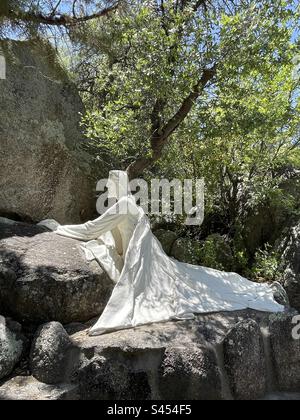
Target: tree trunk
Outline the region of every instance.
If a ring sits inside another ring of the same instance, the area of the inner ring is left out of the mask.
[[[159,116],[160,110],[163,105],[162,101],[156,101],[151,118],[152,122],[152,129],[151,148],[152,156],[148,158],[140,157],[130,164],[127,170],[130,179],[133,179],[141,175],[145,169],[149,168],[162,157],[162,155],[164,148],[168,143],[173,133],[177,130],[180,125],[187,117],[196,101],[207,86],[210,81],[215,77],[217,70],[217,64],[212,67],[204,70],[200,79],[194,87],[192,91],[183,101],[179,109],[171,119],[163,126],[161,126],[161,122]]]

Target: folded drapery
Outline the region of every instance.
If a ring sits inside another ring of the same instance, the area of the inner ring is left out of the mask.
[[[128,189],[124,187],[119,191],[126,191],[127,196],[118,197],[118,203],[96,220],[83,225],[59,226],[56,232],[60,235],[66,236],[85,241],[84,247],[102,266],[116,283],[111,297],[102,315],[90,332],[91,335],[97,335],[116,330],[175,319],[190,319],[196,314],[223,311],[233,311],[249,308],[266,312],[283,312],[284,308],[275,301],[273,291],[269,285],[255,283],[248,280],[235,273],[227,273],[208,268],[181,263],[167,256],[163,250],[161,245],[152,232],[149,220],[141,208],[136,205],[134,197],[127,193]],[[112,232],[117,230],[122,242],[122,255],[117,250],[117,245]],[[116,182],[118,171],[113,171],[110,181]],[[123,215],[125,206],[127,206],[127,213]],[[121,172],[123,181],[126,173]]]

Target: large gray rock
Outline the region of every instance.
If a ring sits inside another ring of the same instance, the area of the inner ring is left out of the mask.
[[[41,327],[37,332],[33,341],[30,356],[30,366],[32,374],[38,381],[51,385],[64,383],[69,374],[68,370],[69,368],[70,360],[72,361],[73,354],[76,354],[76,350],[73,345],[67,333],[61,324],[56,322],[51,322]]]
[[[239,400],[248,400],[261,398],[267,393],[267,380],[266,363],[262,338],[260,329],[257,323],[253,320],[246,320],[239,323],[229,332],[224,341],[224,356],[225,368],[227,372],[232,392],[235,398]]]
[[[0,316],[0,379],[1,379],[9,375],[13,370],[15,366],[20,360],[22,355],[24,343],[19,333],[20,332],[19,327],[11,329],[9,325],[4,317]],[[15,327],[16,323],[12,326]]]
[[[131,354],[114,349],[109,348],[101,351],[99,349],[92,353],[92,358],[90,359],[88,354],[85,353],[81,354],[80,363],[72,378],[74,382],[78,384],[78,391],[81,400],[147,400],[151,398],[151,388],[148,379],[147,373],[141,369],[140,371],[132,368],[131,364],[135,362],[136,354]],[[131,355],[133,359],[130,361]]]
[[[276,386],[279,391],[300,391],[300,337],[293,336],[293,331],[296,326],[294,322],[294,316],[282,314],[284,315],[277,315],[272,317],[270,324],[270,331],[271,349],[275,371]],[[298,324],[299,322],[299,316],[298,318]]]
[[[5,56],[7,68],[7,79],[0,81],[0,215],[17,215],[23,219],[37,221],[48,218],[55,218],[61,223],[75,223],[90,217],[95,212],[95,182],[90,179],[89,159],[79,148],[84,140],[79,128],[80,117],[79,113],[83,112],[83,106],[75,87],[60,66],[53,50],[48,44],[36,41],[16,41],[0,40],[0,48]]]
[[[275,366],[273,352],[281,365],[282,377],[289,381],[289,392],[299,392],[298,380],[299,376],[299,348],[288,340],[288,335],[282,335],[282,329],[291,331],[288,320],[279,327],[274,324],[282,318],[291,319],[291,314],[282,315],[268,314],[247,310],[243,311],[198,315],[195,320],[160,323],[116,332],[96,337],[88,337],[88,331],[94,321],[84,324],[74,323],[64,327],[71,338],[71,344],[61,326],[47,326],[52,332],[43,333],[43,352],[38,354],[50,354],[52,368],[57,372],[62,363],[62,353],[71,346],[75,346],[67,357],[66,363],[68,368],[64,369],[63,382],[54,386],[46,385],[30,377],[23,380],[16,378],[0,386],[0,399],[9,399],[15,395],[20,384],[20,399],[50,399],[109,400],[188,399],[211,400],[226,399],[269,399],[298,398],[298,394],[278,394],[279,388],[276,384],[268,389],[268,394],[264,395],[267,369],[269,377],[275,376]],[[266,326],[270,327],[272,346],[262,346],[260,330]],[[64,346],[57,345],[56,332],[59,337],[63,336]],[[282,342],[277,336],[275,345],[272,336],[277,334],[283,337]],[[55,344],[51,350],[52,339]],[[50,366],[45,364],[47,371]]]
[[[114,285],[96,261],[91,262],[87,261],[78,241],[59,236],[41,227],[22,223],[8,224],[0,222],[0,313],[10,316],[20,322],[39,324],[51,321],[66,323],[81,321],[86,321],[100,314],[106,305]]]
[[[281,242],[278,247],[279,251],[282,256],[282,266],[283,276],[282,283],[288,295],[289,300],[292,307],[300,311],[300,225],[298,225],[293,228],[290,231]]]
[[[165,400],[222,400],[222,386],[220,374],[218,368],[216,356],[212,349],[208,347],[194,347],[173,347],[166,349],[160,370],[159,381],[160,396]]]
[[[236,324],[243,320],[254,319],[259,323],[268,321],[269,315],[250,311],[232,312],[197,316],[196,320],[161,323],[112,333],[96,337],[89,337],[87,326],[74,325],[67,328],[74,344],[78,347],[79,353],[78,360],[74,363],[73,374],[65,380],[78,384],[80,399],[187,399],[209,400],[232,399],[231,391],[222,355],[218,354],[218,349]],[[246,367],[241,366],[244,358],[232,351],[232,356],[237,358],[236,365],[237,371],[235,378],[240,387],[250,382],[249,391],[243,390],[249,398],[254,399],[261,394],[259,381],[255,375],[264,374],[262,363],[264,356],[254,348],[254,353],[246,363]],[[247,347],[258,340],[256,327],[253,340],[249,338],[235,343],[247,356],[253,348]],[[246,379],[241,375],[250,375]],[[232,358],[231,366],[235,365]],[[253,364],[252,371],[249,364]]]

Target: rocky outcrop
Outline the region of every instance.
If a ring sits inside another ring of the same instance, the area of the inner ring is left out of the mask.
[[[293,343],[291,338],[294,325],[289,323],[293,314],[267,314],[249,310],[230,313],[222,313],[197,316],[195,320],[162,323],[145,326],[95,337],[88,337],[88,330],[94,321],[84,324],[72,324],[65,327],[67,334],[61,325],[51,323],[43,327],[36,336],[31,354],[32,366],[38,361],[39,369],[39,377],[51,369],[57,373],[56,381],[59,377],[59,369],[64,369],[60,384],[50,386],[31,377],[21,379],[17,377],[0,386],[0,399],[9,399],[17,395],[17,387],[23,383],[19,399],[135,400],[166,399],[224,400],[239,399],[274,399],[277,391],[284,390],[299,392],[300,371],[296,368],[299,364],[299,344]],[[267,324],[270,335],[270,351],[266,350],[268,346],[263,345],[261,331]],[[269,377],[281,377],[286,380],[284,388],[277,380],[270,386]],[[62,358],[67,365],[67,369],[62,368]],[[291,399],[297,398],[296,394],[292,394]],[[33,354],[39,355],[34,359]]]
[[[239,400],[257,399],[266,393],[267,389],[267,380],[266,363],[263,342],[260,329],[257,323],[253,320],[246,320],[239,323],[229,332],[224,341],[225,367],[230,378],[231,390],[235,398]]]
[[[4,317],[0,316],[0,379],[10,375],[16,365],[20,360],[23,352],[24,342],[24,338],[21,334],[21,326],[18,324],[5,319]]]
[[[167,400],[218,400],[222,399],[222,382],[215,352],[207,346],[199,346],[193,347],[171,347],[166,349],[163,358],[159,373],[159,394],[162,399]]]
[[[79,394],[81,399],[164,399],[221,399],[221,378],[216,356],[202,335],[201,328],[207,328],[198,321],[172,323],[171,322],[122,331],[97,337],[88,337],[86,327],[82,326],[79,331],[68,330],[74,343],[79,349],[78,365],[74,365],[74,371],[71,381],[79,383]]]
[[[150,400],[154,399],[181,400],[240,400],[263,399],[269,392],[272,399],[277,391],[290,392],[300,392],[300,373],[299,367],[300,342],[294,334],[294,311],[283,314],[267,314],[250,310],[202,315],[197,316],[194,320],[162,323],[112,333],[96,337],[89,337],[88,330],[98,318],[84,323],[93,317],[98,317],[106,305],[114,285],[96,262],[87,262],[79,241],[58,236],[43,227],[0,218],[0,313],[25,323],[27,337],[32,341],[31,351],[23,352],[24,346],[22,339],[20,343],[21,326],[11,321],[5,323],[6,327],[0,346],[1,377],[6,381],[0,387],[0,399],[11,399]],[[26,366],[25,371],[14,368],[22,356],[19,367]],[[8,375],[18,375],[8,380]],[[38,328],[41,323],[51,322]],[[19,378],[22,374],[31,376]]]
[[[22,41],[0,40],[0,47],[6,59],[6,79],[1,81],[0,102],[0,215],[17,216],[22,220],[38,221],[51,217],[62,223],[76,223],[89,218],[95,211],[95,182],[90,179],[90,158],[79,149],[83,141],[83,136],[79,129],[80,115],[83,111],[83,106],[75,87],[60,66],[53,50],[48,44],[36,41]]]
[[[61,384],[57,386],[44,384],[38,381],[31,376],[27,377],[18,376],[20,377],[15,377],[8,381],[0,387],[0,400],[28,400],[32,401],[39,400],[45,401],[54,400],[78,400],[76,385],[68,384]]]
[[[300,335],[294,332],[296,327],[295,320],[299,325],[300,321],[300,317],[296,319],[291,315],[282,315],[271,320],[270,327],[270,332],[271,350],[275,368],[275,375],[276,389],[282,391],[300,391]]]
[[[271,370],[275,372],[275,365],[265,350],[260,330],[262,326],[280,319],[283,315],[271,315],[254,311],[241,311],[232,313],[223,313],[197,316],[196,320],[163,323],[113,333],[97,337],[89,337],[87,327],[78,327],[78,332],[71,327],[67,330],[78,349],[78,358],[69,381],[78,384],[80,399],[184,399],[207,400],[230,399],[260,399],[268,393],[268,366],[272,365]],[[286,330],[292,333],[292,326],[286,325]],[[300,391],[296,386],[289,391]],[[300,378],[300,374],[296,372],[294,376]],[[280,357],[284,360],[285,356],[283,352]],[[275,385],[274,391],[279,390]],[[293,360],[298,357],[293,355]]]
[[[65,324],[78,321],[86,321],[100,314],[105,307],[113,287],[113,283],[95,261],[88,262],[80,246],[80,242],[59,236],[41,227],[22,223],[13,224],[0,222],[0,313],[13,318],[22,323],[40,324],[50,321],[57,321]]]
[[[76,351],[73,346],[68,334],[60,323],[52,322],[41,327],[37,332],[32,345],[30,356],[30,365],[33,376],[41,382],[52,385],[63,383],[68,374],[68,368],[71,360],[72,362],[72,350]]]
[[[281,269],[283,273],[282,283],[288,295],[290,301],[290,305],[294,308],[300,311],[300,224],[290,230],[289,234],[284,236],[284,238],[278,246],[278,250],[282,258],[282,264]]]

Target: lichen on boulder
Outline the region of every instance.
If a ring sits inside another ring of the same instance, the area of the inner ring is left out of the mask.
[[[80,115],[84,110],[82,102],[76,88],[60,65],[52,47],[44,41],[24,41],[0,40],[0,47],[6,59],[6,80],[1,80],[0,99],[0,216],[17,216],[22,220],[38,221],[51,217],[62,223],[77,223],[92,216],[95,211],[95,182],[91,177],[91,159],[81,148],[85,138],[80,130]]]
[[[23,342],[18,333],[20,331],[13,331],[7,323],[6,319],[2,316],[0,316],[0,379],[1,379],[9,375],[13,370],[15,366],[19,361],[22,355],[23,349]]]

